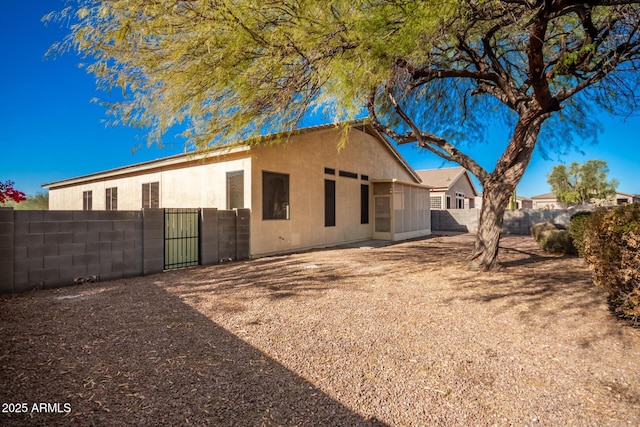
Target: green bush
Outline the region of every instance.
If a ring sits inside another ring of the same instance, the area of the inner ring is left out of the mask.
[[[629,205],[595,211],[588,219],[584,233],[584,257],[592,269],[594,283],[609,292],[611,301],[615,310],[619,315],[638,321],[640,313],[640,206]]]
[[[588,219],[592,212],[586,211],[581,211],[576,213],[572,216],[570,220],[569,233],[571,237],[573,246],[577,252],[580,257],[584,257],[584,232],[586,225]]]
[[[566,254],[569,253],[575,253],[569,233],[565,226],[546,222],[544,223],[535,224],[532,228],[532,235],[540,247],[546,252]]]

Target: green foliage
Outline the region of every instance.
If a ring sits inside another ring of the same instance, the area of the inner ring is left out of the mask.
[[[562,254],[571,254],[575,253],[575,249],[572,244],[571,236],[565,226],[558,224],[554,224],[547,222],[536,224],[532,227],[532,235],[540,247],[546,252]]]
[[[586,211],[581,211],[576,213],[572,216],[570,220],[569,233],[572,239],[572,243],[580,257],[584,257],[584,234],[587,222],[592,212]]]
[[[121,89],[125,99],[107,105],[116,122],[150,129],[150,141],[155,141],[177,122],[187,124],[187,137],[199,147],[255,136],[263,131],[283,131],[293,129],[308,110],[322,109],[333,122],[362,115],[370,93],[375,93],[375,111],[402,132],[410,125],[396,114],[387,93],[391,93],[418,125],[428,126],[430,133],[448,137],[472,136],[474,140],[490,121],[487,113],[514,119],[518,106],[533,98],[527,53],[532,27],[540,14],[526,2],[506,2],[498,0],[404,0],[334,0],[327,2],[304,0],[253,1],[147,0],[110,1],[74,0],[67,9],[47,15],[45,21],[71,22],[70,36],[52,47],[51,54],[75,50],[87,59],[87,70],[95,75],[101,89]],[[551,90],[565,93],[577,84],[597,83],[621,62],[636,60],[634,55],[622,55],[614,37],[629,31],[625,25],[637,18],[637,6],[588,7],[589,27],[602,32],[597,43],[586,34],[580,18],[583,7],[570,4],[554,12],[547,23],[549,36],[543,53]],[[575,132],[588,134],[596,115],[569,101],[557,125],[566,127],[567,132],[553,132],[565,141]],[[611,51],[617,52],[614,60],[600,61]],[[636,39],[623,45],[625,50],[633,51]],[[498,77],[508,77],[504,85]]]
[[[596,199],[608,199],[614,196],[618,182],[614,179],[610,181],[607,180],[607,175],[609,171],[606,162],[601,160],[589,160],[584,164],[580,164],[574,161],[567,170],[566,165],[559,165],[554,167],[551,173],[547,175],[547,182],[551,185],[553,193],[557,196],[559,202],[572,205],[589,203]]]
[[[640,312],[640,206],[629,205],[597,210],[589,217],[584,235],[584,257],[593,272],[593,279],[595,284],[609,292],[611,301],[617,314],[638,321]]]
[[[74,49],[88,61],[87,70],[95,75],[100,89],[121,89],[124,99],[107,105],[116,122],[149,129],[149,142],[160,142],[162,135],[179,122],[186,128],[185,137],[198,148],[247,139],[268,132],[288,132],[294,130],[308,113],[320,110],[328,123],[367,116],[374,128],[400,144],[409,142],[465,167],[479,179],[486,191],[484,209],[505,210],[511,193],[523,175],[538,143],[538,136],[555,150],[593,138],[598,122],[593,108],[623,106],[622,111],[633,112],[640,103],[636,92],[640,84],[640,37],[636,27],[640,17],[640,6],[631,0],[611,2],[468,0],[276,0],[270,1],[230,0],[68,0],[71,6],[46,18],[71,23],[71,34],[51,49],[52,54]],[[502,153],[495,153],[495,168],[490,172],[462,150],[469,143],[486,140],[487,128],[498,119],[507,122],[513,132]],[[499,243],[490,236],[500,228],[496,216],[480,216],[491,224],[481,227],[472,257],[477,268],[493,267]]]

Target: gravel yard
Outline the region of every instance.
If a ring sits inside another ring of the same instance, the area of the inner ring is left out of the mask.
[[[342,248],[172,271],[157,275],[0,297],[0,425],[174,425],[259,426],[263,425],[398,426],[458,425],[551,426],[640,426],[640,331],[616,319],[609,311],[604,293],[591,285],[590,274],[580,258],[544,255],[529,236],[506,236],[501,243],[501,272],[480,273],[464,270],[464,258],[470,251],[474,236],[464,234],[411,241],[380,248]]]

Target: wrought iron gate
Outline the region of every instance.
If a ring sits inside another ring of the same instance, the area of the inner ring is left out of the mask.
[[[171,269],[195,265],[199,264],[199,209],[165,209],[164,228],[164,238],[165,242],[164,247],[164,269]]]

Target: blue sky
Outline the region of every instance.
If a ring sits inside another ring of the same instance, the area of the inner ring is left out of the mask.
[[[82,60],[71,53],[57,59],[45,59],[44,55],[51,44],[64,36],[65,30],[55,25],[45,26],[40,20],[44,14],[64,6],[63,0],[32,0],[28,2],[12,0],[0,0],[0,45],[3,65],[0,69],[0,181],[13,180],[16,188],[29,194],[42,190],[41,184],[171,155],[183,151],[183,141],[171,135],[166,136],[164,149],[147,148],[144,130],[105,126],[106,113],[103,107],[90,101],[94,96],[109,100],[112,95],[97,92],[93,77],[77,66]],[[580,149],[585,153],[572,152],[567,155],[546,160],[537,151],[518,188],[518,195],[531,196],[551,191],[545,179],[553,166],[561,162],[584,162],[590,159],[601,159],[607,161],[610,169],[609,177],[619,180],[618,192],[640,193],[640,118],[621,119],[603,115],[604,132],[600,136],[598,145],[584,144]],[[467,152],[489,171],[506,145],[508,134],[495,130],[489,144],[472,146]],[[414,169],[434,168],[448,166],[440,158],[407,145],[398,148]]]

